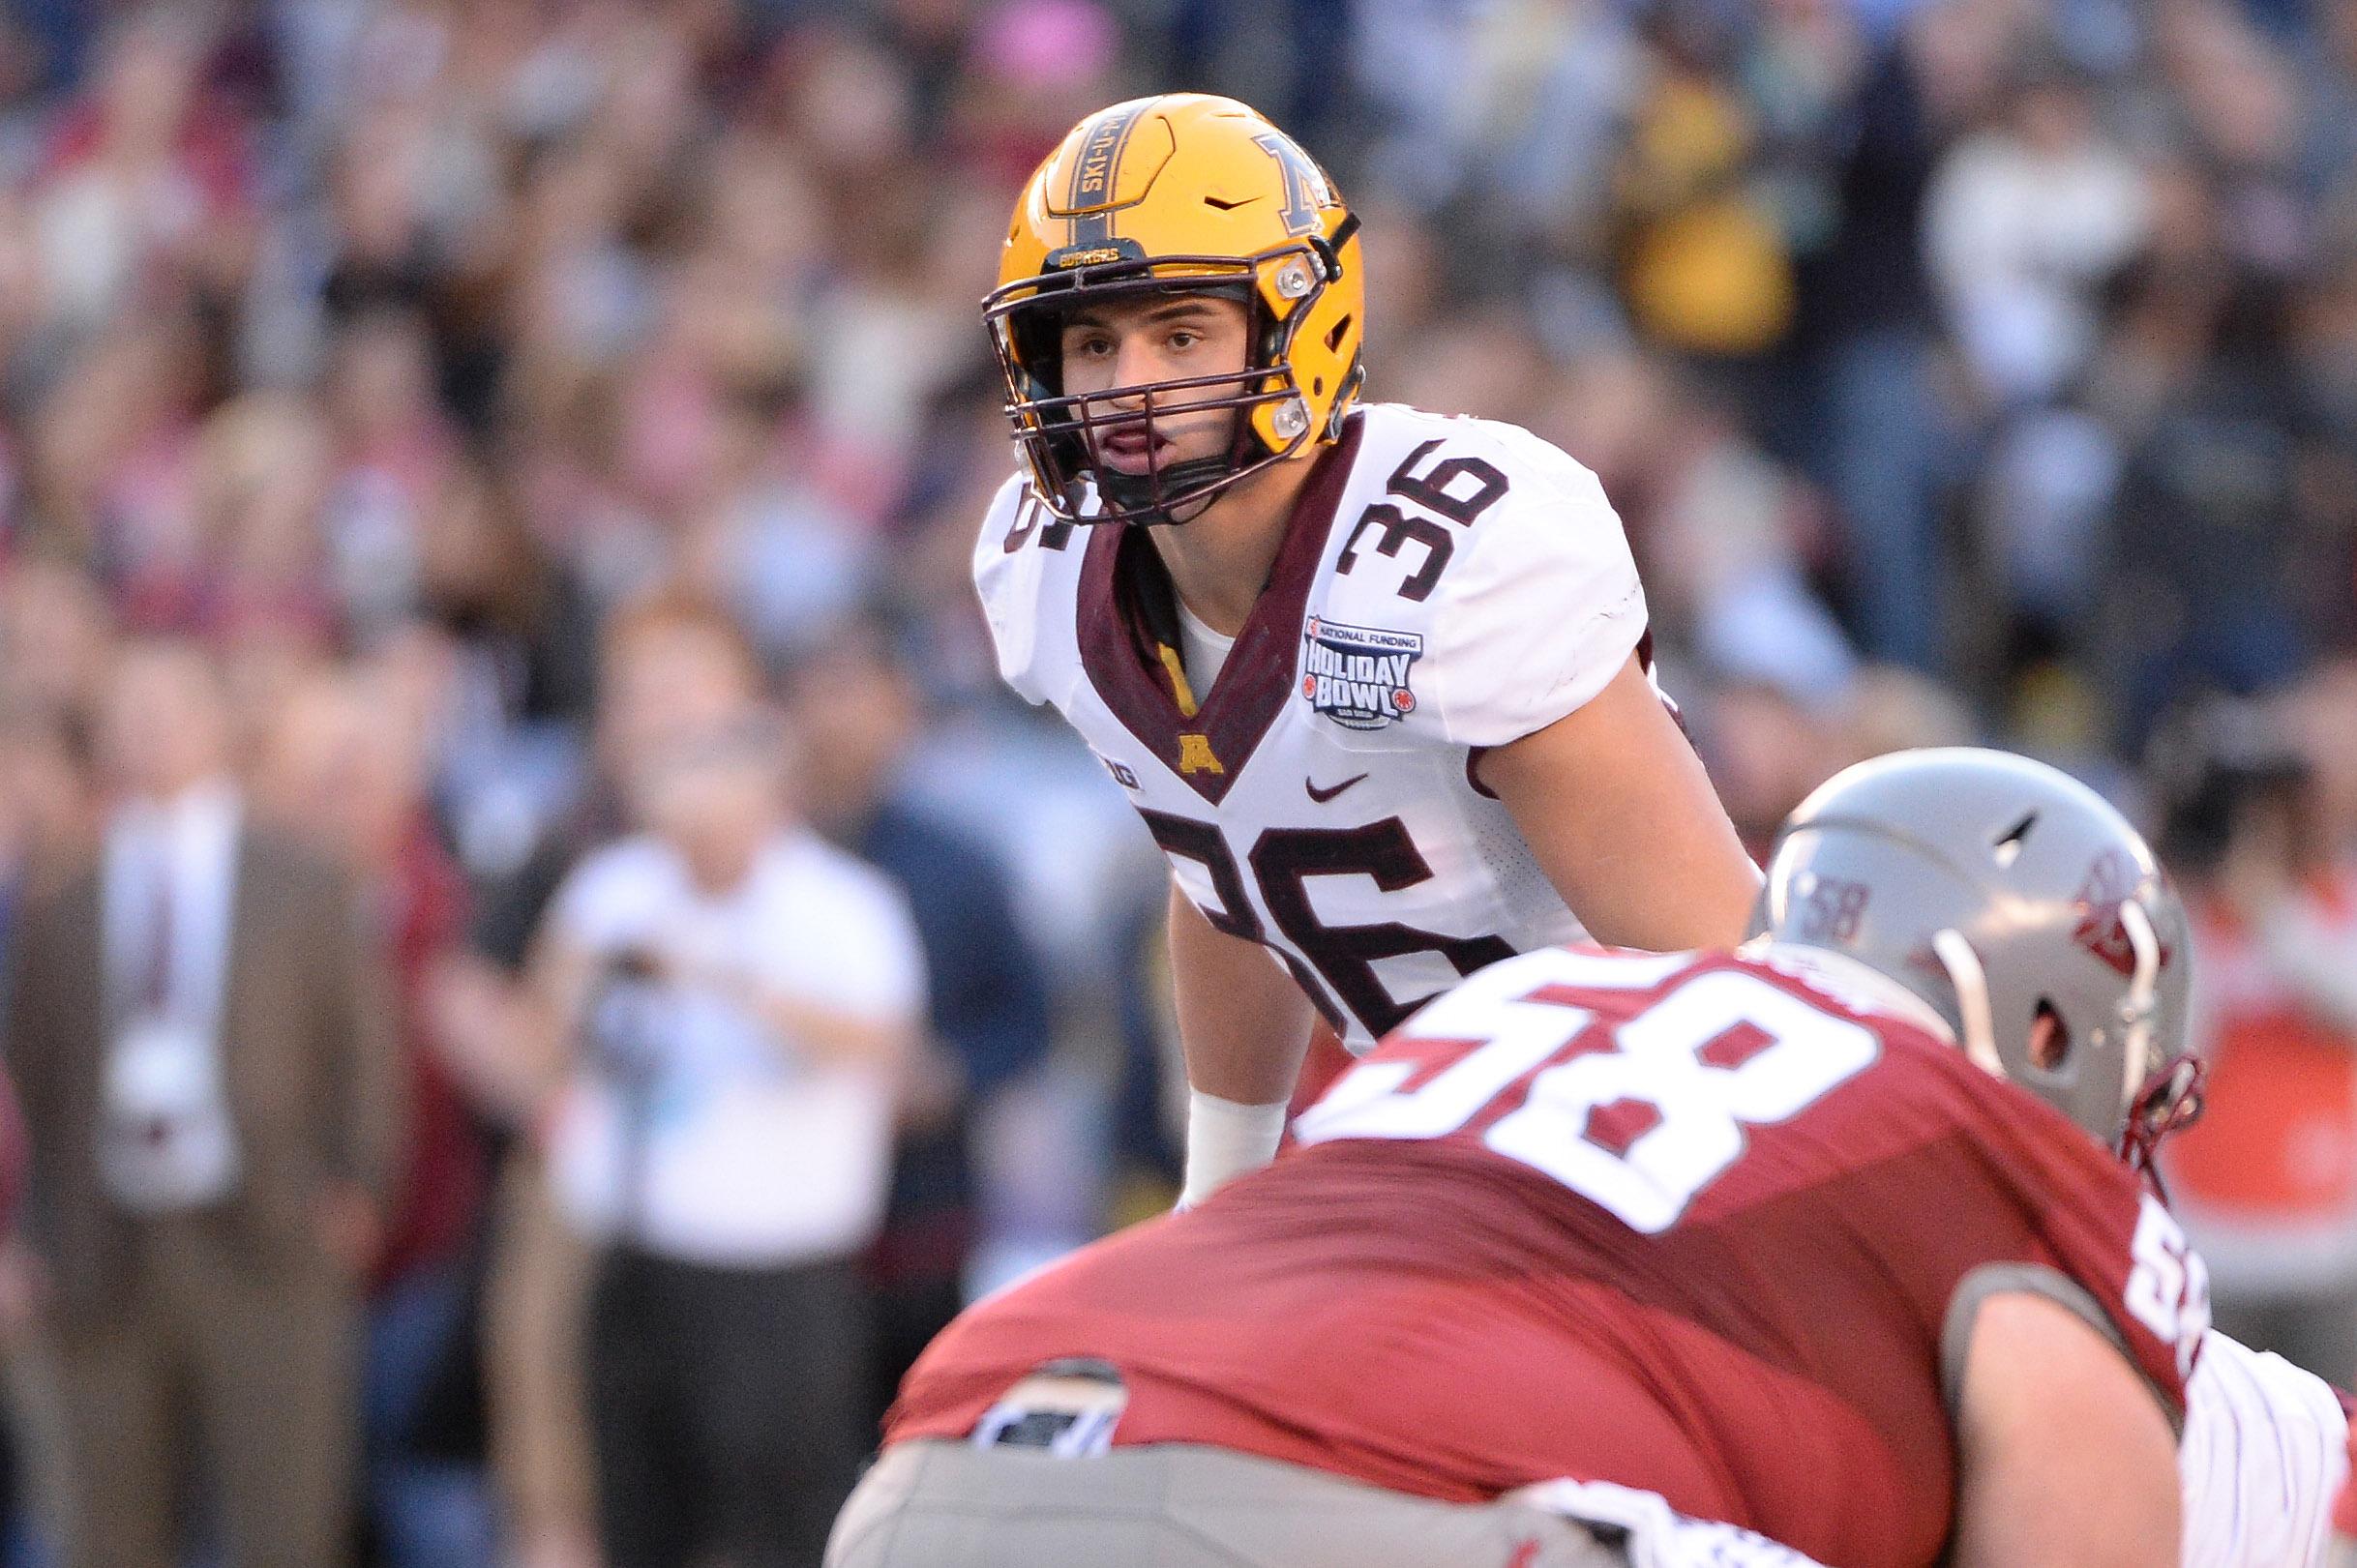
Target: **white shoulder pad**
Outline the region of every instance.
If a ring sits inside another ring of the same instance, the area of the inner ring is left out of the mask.
[[[2348,1422],[2330,1384],[2272,1353],[2258,1353],[2215,1331],[2207,1334],[2188,1388],[2187,1418],[2179,1454],[2183,1499],[2183,1562],[2190,1568],[2320,1568],[2328,1549],[2332,1505],[2348,1472]]]
[[[1042,547],[1041,532],[1052,521],[1034,502],[1028,476],[1020,473],[1010,476],[997,492],[985,517],[972,558],[973,580],[991,635],[1000,677],[1028,701],[1038,705],[1054,696],[1041,657],[1043,644],[1054,646],[1053,635],[1044,625],[1043,584],[1060,554]],[[1076,553],[1081,541],[1072,540],[1065,548]]]
[[[1434,420],[1433,433],[1447,438],[1431,461],[1457,458],[1487,464],[1506,480],[1507,490],[1474,523],[1436,585],[1423,676],[1441,730],[1455,745],[1500,746],[1543,728],[1588,702],[1625,665],[1648,626],[1645,599],[1622,523],[1594,473],[1556,447],[1514,426],[1477,420]]]

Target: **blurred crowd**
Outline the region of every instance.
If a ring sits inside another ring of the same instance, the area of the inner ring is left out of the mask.
[[[35,1150],[25,1242],[1,1255],[11,1561],[165,1562],[176,1540],[228,1544],[228,1562],[804,1563],[906,1359],[971,1288],[1169,1198],[1171,1154],[1158,859],[1085,750],[998,688],[966,575],[973,528],[1011,460],[978,311],[1016,187],[1075,119],[1123,96],[1192,86],[1247,98],[1322,158],[1367,222],[1369,397],[1521,422],[1599,471],[1644,567],[1665,674],[1739,825],[1754,842],[1839,764],[1898,747],[1984,738],[2074,765],[2159,828],[2197,910],[2214,1113],[2172,1172],[2215,1263],[2223,1317],[2346,1382],[2357,1376],[2357,3],[2317,0],[235,0],[139,8],[16,0],[0,18],[0,1029]]]

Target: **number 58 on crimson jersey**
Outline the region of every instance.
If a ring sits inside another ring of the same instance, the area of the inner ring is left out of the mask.
[[[1536,863],[1508,813],[1473,783],[1476,754],[1535,732],[1583,705],[1621,669],[1646,634],[1645,601],[1622,528],[1593,473],[1519,428],[1377,403],[1356,412],[1304,487],[1268,581],[1213,685],[1196,693],[1173,678],[1179,640],[1166,584],[1142,528],[1058,525],[1017,477],[995,499],[975,550],[975,578],[1004,679],[1029,701],[1054,703],[1129,793],[1187,895],[1218,930],[1269,946],[1358,1052],[1429,997],[1492,961],[1575,936],[1579,926]]]
[[[968,1313],[918,1362],[888,1423],[888,1439],[962,1436],[1010,1385],[1047,1361],[1082,1356],[1111,1364],[1129,1388],[1114,1443],[1198,1442],[1335,1472],[1394,1492],[1470,1502],[1561,1477],[1656,1493],[1683,1515],[1735,1524],[1841,1568],[1919,1568],[1937,1559],[1954,1520],[1953,1401],[1977,1304],[1994,1291],[2036,1291],[2066,1305],[2117,1344],[2174,1423],[2207,1318],[2203,1275],[2173,1222],[2126,1167],[2058,1113],[1894,1011],[1839,961],[1794,952],[1699,958],[1547,949],[1502,962],[1432,1004],[1350,1071],[1296,1126],[1302,1144],[1191,1211],[1123,1232]]]

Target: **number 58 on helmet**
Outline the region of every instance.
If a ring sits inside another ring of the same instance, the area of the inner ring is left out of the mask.
[[[1008,386],[1008,417],[1042,501],[1066,521],[1169,522],[1173,509],[1203,501],[1311,444],[1335,440],[1363,377],[1360,356],[1364,305],[1357,221],[1320,166],[1284,133],[1241,103],[1209,95],[1177,94],[1121,103],[1082,120],[1029,180],[1012,216],[997,286],[984,300],[984,317]],[[1149,382],[1086,399],[1064,395],[1059,359],[1061,321],[1076,309],[1103,302],[1200,291],[1242,302],[1250,319],[1248,362],[1241,371]],[[1100,440],[1115,429],[1152,430],[1155,420],[1223,409],[1237,415],[1226,453],[1125,475],[1101,460]]]

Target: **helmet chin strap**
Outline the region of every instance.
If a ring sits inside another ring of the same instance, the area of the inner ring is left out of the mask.
[[[1985,971],[1974,949],[1959,931],[1950,927],[1933,934],[1931,948],[1946,969],[1957,997],[1962,1045],[1970,1060],[1993,1076],[2002,1080],[2008,1076],[1994,1041],[1993,1017]]]
[[[1187,504],[1188,491],[1225,477],[1231,470],[1231,463],[1220,456],[1209,456],[1178,461],[1155,471],[1130,475],[1104,464],[1091,474],[1099,492],[1117,508],[1126,512],[1145,508],[1154,503],[1157,493],[1165,498],[1144,521],[1162,525],[1178,522],[1170,509]]]

